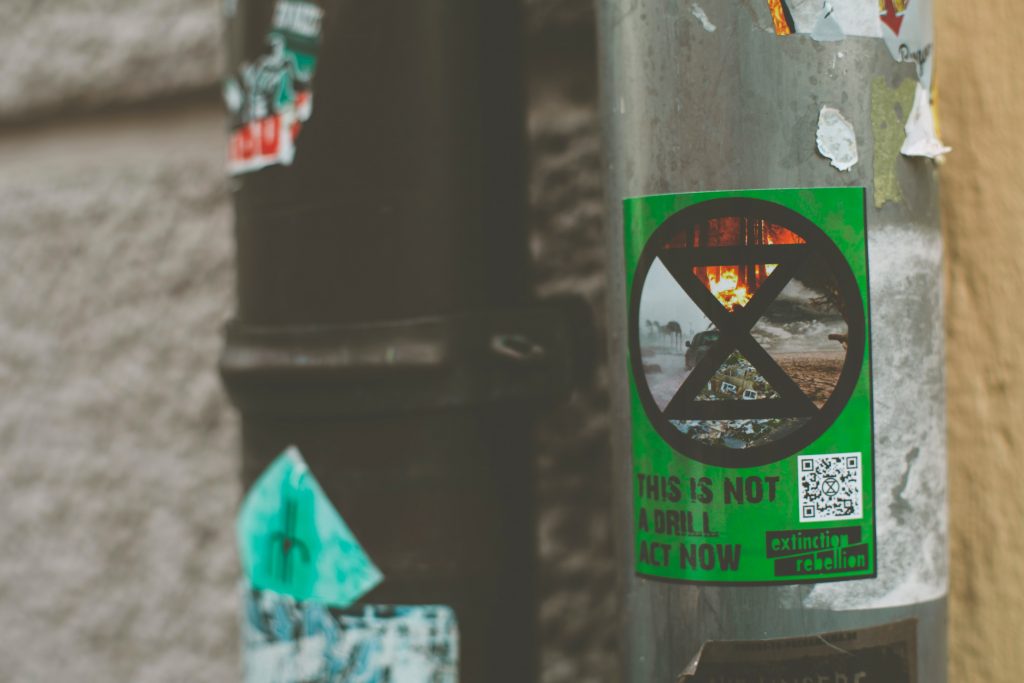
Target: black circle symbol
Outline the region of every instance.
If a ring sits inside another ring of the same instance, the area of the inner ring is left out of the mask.
[[[651,235],[636,266],[630,295],[629,340],[630,364],[639,399],[653,428],[676,452],[706,464],[727,467],[751,467],[779,461],[801,450],[823,434],[841,413],[857,385],[865,356],[866,326],[863,303],[854,273],[839,248],[817,225],[795,211],[771,202],[746,197],[708,200],[672,214]],[[668,310],[681,311],[673,320],[655,313]]]
[[[824,480],[822,484],[822,490],[824,494],[833,497],[839,493],[839,484],[835,478],[829,477]]]

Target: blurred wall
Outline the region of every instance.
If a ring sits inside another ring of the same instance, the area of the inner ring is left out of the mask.
[[[214,368],[220,326],[232,306],[231,222],[224,177],[222,120],[212,87],[218,72],[219,31],[212,1],[6,0],[0,4],[0,400],[0,616],[0,681],[43,683],[67,679],[102,682],[230,681],[236,676],[235,583],[232,519],[236,498],[236,420],[225,403]]]
[[[1015,681],[1024,666],[1024,500],[1021,487],[1024,471],[1024,319],[1016,308],[1024,278],[1024,181],[1024,140],[1018,131],[1024,122],[1024,85],[1014,66],[993,68],[1002,55],[1019,47],[1018,28],[1024,21],[1024,3],[1014,0],[967,3],[937,0],[938,77],[943,138],[955,150],[941,170],[947,262],[948,404],[950,429],[951,567],[951,681]]]
[[[224,172],[224,124],[217,92],[221,61],[219,0],[7,0],[0,4],[0,401],[0,616],[6,627],[0,642],[0,682],[53,682],[72,672],[81,680],[143,683],[238,680],[233,519],[238,498],[236,421],[214,374],[221,325],[233,308],[231,218]],[[1013,71],[988,66],[1013,48],[1011,27],[1021,23],[1017,0],[993,0],[973,6],[939,0],[939,66],[944,137],[957,149],[942,169],[949,270],[950,388],[953,521],[953,680],[1011,681],[1024,656],[1018,643],[1024,591],[1015,559],[1024,557],[1016,449],[1022,437],[1016,410],[1024,408],[1024,362],[1014,335],[1024,328],[1011,308],[1021,275],[1024,233],[1016,224],[1022,174],[1015,128],[1023,98]],[[592,18],[588,0],[528,0],[530,40],[531,227],[539,293],[582,293],[603,317],[600,174]],[[606,404],[600,379],[542,425],[537,466],[542,505],[539,530],[544,596],[541,608],[545,683],[615,683],[615,596],[608,523]]]

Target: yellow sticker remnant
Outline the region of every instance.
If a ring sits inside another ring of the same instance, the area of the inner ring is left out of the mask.
[[[916,83],[913,79],[906,79],[896,88],[890,87],[885,76],[878,76],[873,80],[871,94],[872,128],[874,143],[874,201],[876,208],[880,208],[887,202],[901,202],[903,198],[897,174],[897,161],[900,157],[900,150],[905,138],[904,124],[911,111],[915,97]]]

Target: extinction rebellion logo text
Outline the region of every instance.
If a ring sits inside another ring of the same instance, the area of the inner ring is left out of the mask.
[[[776,577],[840,573],[865,570],[869,565],[869,545],[862,542],[862,531],[860,527],[839,527],[827,529],[790,531],[770,531],[766,533],[766,543],[767,557],[774,560],[774,571]]]

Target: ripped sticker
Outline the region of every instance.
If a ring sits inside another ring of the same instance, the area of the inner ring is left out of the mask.
[[[900,622],[855,630],[791,638],[742,641],[707,641],[676,683],[714,683],[738,681],[784,681],[822,683],[917,683],[917,620],[906,620]]]
[[[450,607],[442,605],[366,605],[340,611],[315,601],[301,601],[269,591],[255,591],[246,587],[243,598],[242,648],[245,683],[420,683],[454,683],[458,680],[459,636],[455,613]]]
[[[898,61],[911,63],[915,65],[919,82],[927,89],[931,87],[933,67],[933,17],[932,2],[924,0],[879,0],[880,23],[884,40],[893,58]]]
[[[297,448],[290,447],[277,457],[251,487],[240,509],[237,522],[238,543],[243,572],[254,588],[270,590],[302,600],[313,599],[341,609],[352,604],[380,583],[383,578],[316,480]]]
[[[919,79],[926,87],[930,87],[933,61],[933,14],[931,0],[767,0],[777,35],[804,34],[822,41],[835,41],[849,36],[856,37],[883,38],[894,60],[916,64]]]
[[[929,91],[919,82],[915,90],[913,107],[905,126],[906,137],[900,151],[905,156],[927,157],[934,160],[953,150],[939,139],[937,129],[936,118],[931,105],[931,97]]]
[[[816,136],[817,147],[820,154],[831,161],[832,166],[841,171],[849,171],[859,160],[856,134],[852,124],[836,108],[825,106],[820,111]]]
[[[815,40],[828,41],[840,40],[848,36],[869,37],[880,38],[882,34],[879,18],[878,0],[768,0],[777,35],[788,35],[792,33],[811,35]],[[780,25],[784,32],[780,33]]]
[[[905,123],[906,136],[900,151],[904,156],[936,159],[952,150],[939,139],[931,94],[933,82],[934,61],[933,54],[933,10],[931,1],[919,0],[880,0],[880,21],[885,42],[893,58],[898,61],[913,64],[916,70],[918,83],[911,112]]]
[[[319,4],[305,0],[277,0],[265,44],[258,55],[240,61],[224,83],[223,94],[230,118],[228,171],[232,174],[251,172],[273,165],[289,165],[294,161],[296,140],[303,124],[312,115],[313,99],[312,84],[320,42],[324,9]]]

